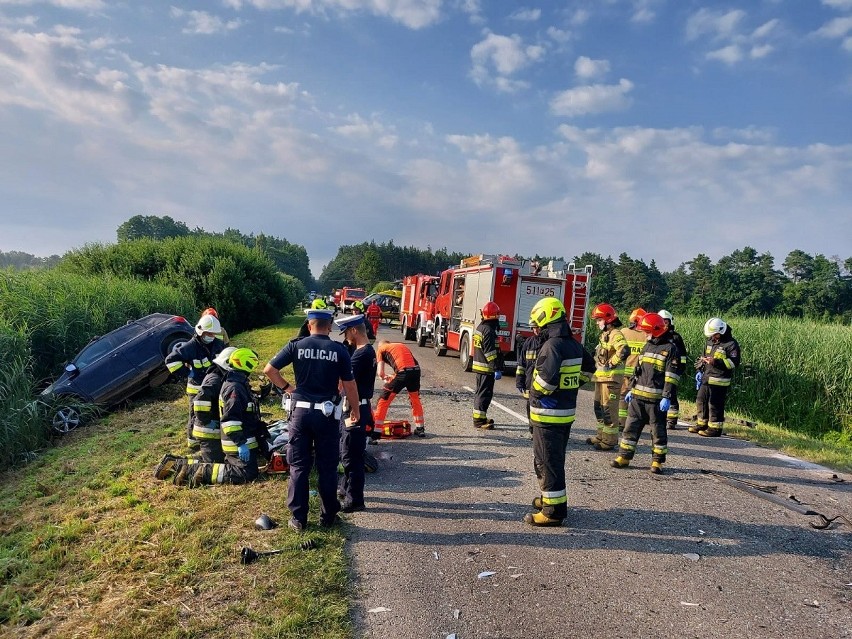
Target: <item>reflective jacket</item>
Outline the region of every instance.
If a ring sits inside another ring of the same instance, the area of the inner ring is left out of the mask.
[[[472,367],[473,372],[481,374],[493,374],[496,369],[498,361],[497,332],[499,325],[499,320],[495,319],[493,320],[484,320],[477,326],[473,336],[473,343],[474,349]]]
[[[194,439],[220,440],[220,427],[219,396],[227,372],[217,366],[213,365],[205,376],[198,393],[193,397],[193,410],[194,418],[192,431]]]
[[[633,376],[629,385],[634,398],[654,402],[658,401],[664,397],[671,399],[676,391],[681,375],[680,354],[676,346],[671,340],[671,332],[667,332],[660,336],[647,341],[641,353]]]
[[[258,449],[258,443],[255,436],[261,427],[259,415],[254,396],[251,392],[247,374],[241,371],[229,371],[225,378],[220,392],[219,401],[221,420],[221,436],[222,448],[225,453],[236,454],[241,444],[247,443],[250,449]]]
[[[538,356],[541,341],[539,336],[533,335],[524,340],[519,346],[517,352],[516,387],[523,393],[525,397],[529,397],[529,392],[533,379],[533,374]]]
[[[539,336],[541,343],[533,371],[530,392],[530,419],[533,424],[542,427],[573,424],[575,418],[577,394],[579,387],[594,376],[595,363],[592,357],[573,337],[569,326],[564,319],[543,327]],[[555,407],[547,407],[540,405],[543,399],[555,400]]]
[[[741,354],[739,344],[733,337],[729,329],[721,338],[718,343],[714,343],[712,338],[708,338],[704,350],[704,355],[712,358],[712,363],[704,364],[702,368],[703,372],[702,383],[717,386],[730,386],[734,369],[741,363]]]
[[[621,330],[608,325],[600,335],[599,342],[595,352],[595,360],[597,367],[594,376],[594,382],[607,382],[618,381],[624,373],[625,362],[631,351]]]
[[[646,333],[633,328],[624,328],[622,333],[630,350],[629,354],[625,361],[624,371],[624,375],[628,377],[633,375],[640,356],[648,337]]]
[[[686,368],[688,357],[686,347],[682,337],[678,332],[671,330],[672,341],[677,347],[680,353],[680,357],[681,371],[682,373]]]
[[[166,356],[165,361],[168,370],[172,373],[178,372],[184,367],[188,367],[188,374],[186,390],[187,395],[194,395],[198,393],[204,378],[212,364],[212,360],[226,347],[220,338],[216,338],[209,344],[204,344],[199,336],[195,335],[191,339],[175,348]]]

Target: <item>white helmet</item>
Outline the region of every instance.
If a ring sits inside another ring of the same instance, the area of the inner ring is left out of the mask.
[[[673,327],[674,323],[674,319],[672,314],[668,311],[664,309],[660,310],[657,314],[665,320],[668,320]]]
[[[221,325],[218,319],[211,315],[204,315],[199,320],[195,327],[196,334],[200,336],[204,333],[222,334]]]
[[[713,317],[706,322],[703,329],[704,334],[708,338],[715,334],[722,334],[726,332],[728,327],[725,321],[717,317]]]
[[[222,352],[213,359],[213,363],[226,370],[233,370],[228,362],[230,357],[238,348],[230,346],[225,348]]]

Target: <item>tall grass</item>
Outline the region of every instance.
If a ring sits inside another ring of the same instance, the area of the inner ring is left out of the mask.
[[[34,390],[30,368],[31,362],[26,337],[0,319],[0,351],[3,355],[0,365],[0,432],[0,464],[7,466],[24,460],[29,452],[43,447],[47,441],[47,433],[40,421],[38,405],[34,398]]]

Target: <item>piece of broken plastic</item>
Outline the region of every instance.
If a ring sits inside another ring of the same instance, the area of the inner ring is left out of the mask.
[[[478,578],[481,579],[487,578],[496,574],[496,572],[490,571],[484,571],[478,574]]]
[[[701,556],[696,553],[684,553],[683,556],[684,557],[689,560],[694,562],[699,561],[700,557]]]

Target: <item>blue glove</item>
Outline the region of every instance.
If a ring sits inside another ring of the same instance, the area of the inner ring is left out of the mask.
[[[665,397],[660,400],[659,407],[662,412],[667,412],[671,406],[671,402],[669,398],[665,398]]]
[[[494,374],[495,381],[496,380],[500,380],[502,377],[502,371],[498,370],[496,370]]]
[[[246,463],[250,461],[250,450],[248,445],[249,444],[245,443],[238,446],[238,456],[241,461]]]
[[[703,375],[701,371],[700,371],[695,374],[696,390],[700,388],[702,380]]]
[[[540,397],[539,400],[539,405],[544,408],[551,409],[556,408],[557,404],[557,399],[550,397]]]
[[[628,391],[625,396],[624,399],[625,402],[628,403],[632,400],[633,394],[632,396],[632,391]]]

